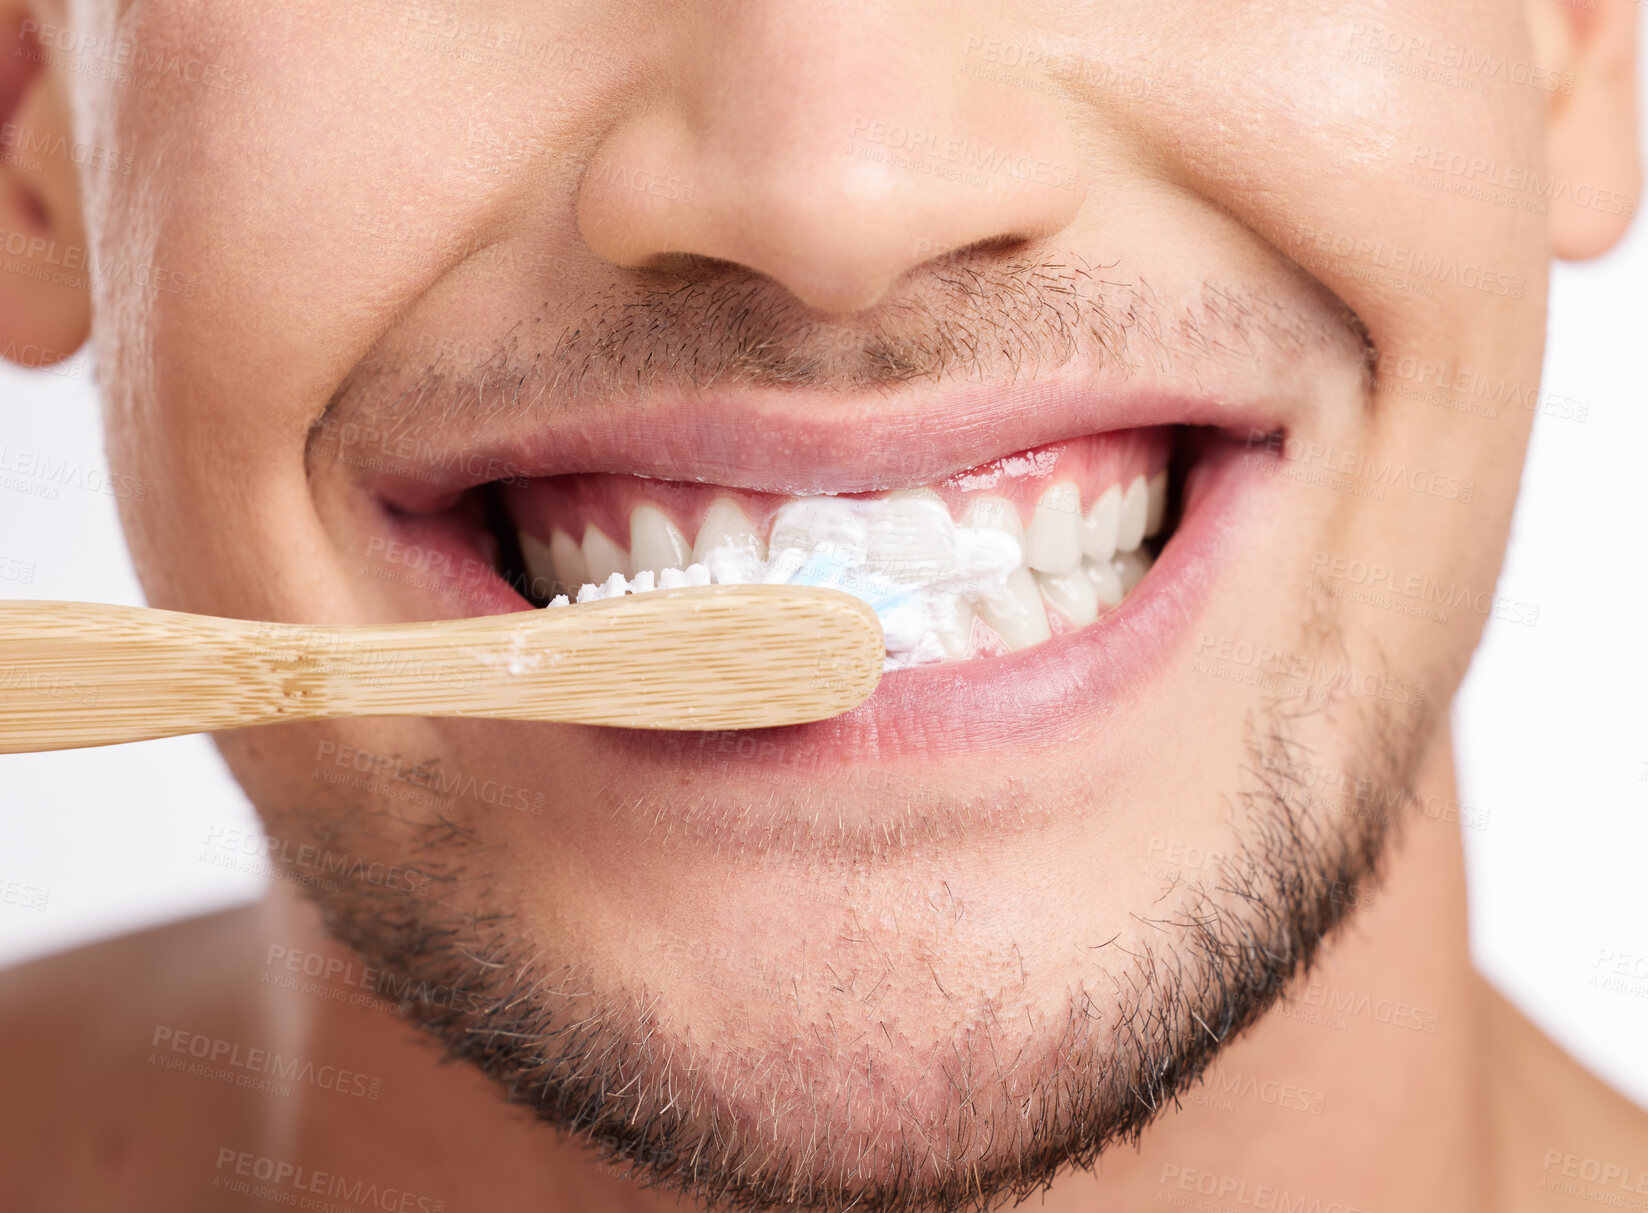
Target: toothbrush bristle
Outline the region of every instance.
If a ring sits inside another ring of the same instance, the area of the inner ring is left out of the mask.
[[[575,598],[569,600],[566,594],[558,594],[548,603],[548,607],[565,606],[575,602],[579,604],[632,594],[646,593],[656,589],[670,589],[718,584],[718,580],[707,567],[695,562],[684,570],[671,568],[656,574],[651,570],[643,570],[630,579],[615,571],[603,584],[585,583],[577,590]]]

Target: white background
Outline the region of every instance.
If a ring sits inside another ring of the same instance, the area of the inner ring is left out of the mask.
[[[1648,677],[1643,625],[1648,596],[1644,455],[1648,450],[1648,398],[1642,365],[1648,352],[1648,239],[1640,222],[1622,246],[1602,262],[1556,270],[1544,390],[1587,406],[1584,421],[1539,415],[1500,594],[1540,608],[1536,627],[1493,621],[1454,711],[1463,803],[1488,816],[1486,829],[1467,830],[1473,946],[1479,965],[1495,983],[1571,1052],[1638,1102],[1648,1105]],[[252,812],[206,738],[191,738],[52,754],[0,756],[0,891],[0,965],[256,897],[262,880],[201,862],[209,829],[256,826]],[[0,486],[0,597],[142,603],[103,476],[101,422],[84,358],[51,372],[22,372],[0,363],[0,448],[39,454],[77,470],[52,501]],[[1593,984],[1615,957],[1628,957],[1639,976],[1622,991]]]

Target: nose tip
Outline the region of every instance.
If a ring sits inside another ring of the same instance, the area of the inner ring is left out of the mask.
[[[772,76],[770,62],[739,55],[724,59],[733,77],[679,84],[659,104],[614,126],[589,162],[578,195],[578,223],[594,253],[619,266],[642,268],[684,253],[739,265],[773,279],[809,308],[836,316],[874,307],[908,273],[927,262],[979,244],[1041,239],[1068,226],[1085,200],[1075,139],[1064,117],[1040,95],[972,81],[932,69],[912,73],[908,65],[867,64],[839,53],[801,89]],[[979,96],[980,87],[1027,94],[1021,97]]]

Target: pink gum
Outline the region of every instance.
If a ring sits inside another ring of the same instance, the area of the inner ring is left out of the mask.
[[[712,501],[726,496],[738,504],[761,535],[769,534],[772,517],[791,497],[702,484],[604,473],[548,477],[505,487],[510,513],[517,525],[547,543],[553,529],[566,530],[575,541],[581,539],[585,525],[594,524],[623,548],[629,545],[629,517],[637,505],[652,504],[668,515],[691,544]],[[1084,511],[1110,485],[1125,486],[1140,474],[1149,477],[1166,467],[1171,453],[1172,431],[1168,426],[1114,431],[1066,440],[1000,458],[929,486],[959,520],[970,500],[987,495],[1012,500],[1027,525],[1042,493],[1054,482],[1069,481],[1078,486]],[[843,495],[855,499],[876,498],[885,493],[856,493]]]

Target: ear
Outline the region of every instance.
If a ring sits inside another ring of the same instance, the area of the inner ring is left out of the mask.
[[[1636,92],[1637,0],[1527,0],[1536,61],[1552,70],[1555,89],[1550,93],[1547,132],[1547,162],[1553,185],[1549,222],[1552,251],[1561,258],[1584,259],[1603,254],[1622,237],[1636,211],[1641,182]]]
[[[27,367],[48,365],[72,354],[87,338],[91,315],[89,282],[76,162],[80,158],[60,83],[34,33],[41,25],[24,2],[0,0],[0,357]]]

